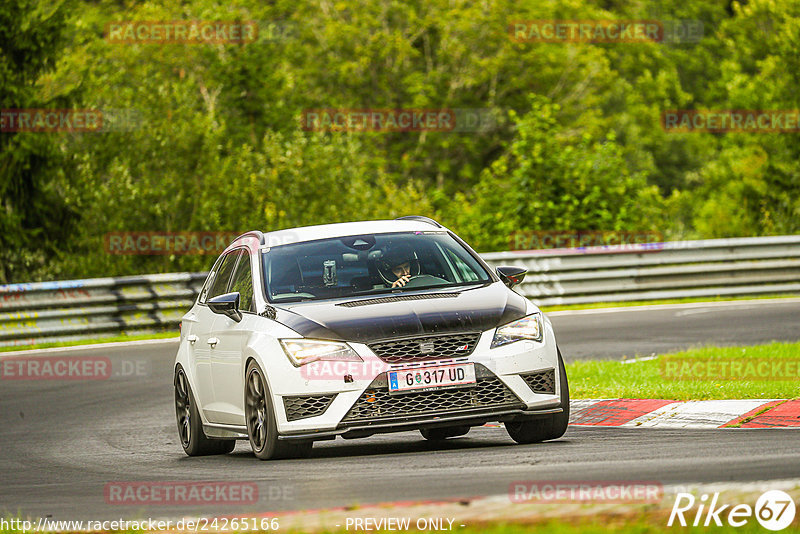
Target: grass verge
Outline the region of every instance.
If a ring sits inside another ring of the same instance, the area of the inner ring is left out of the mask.
[[[704,347],[640,360],[616,361],[578,361],[567,365],[571,398],[650,398],[682,400],[784,398],[792,399],[800,396],[800,343],[775,343],[743,347]]]

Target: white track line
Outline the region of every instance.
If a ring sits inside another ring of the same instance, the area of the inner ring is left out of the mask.
[[[177,343],[181,337],[174,338],[152,339],[116,342],[80,345],[39,349],[0,352],[0,359],[19,356],[34,355],[41,355],[62,352],[68,352],[95,349],[122,348],[135,346],[167,344]]]
[[[712,308],[738,306],[748,306],[773,304],[800,304],[800,298],[777,298],[773,299],[758,299],[727,301],[704,302],[635,306],[628,306],[604,308],[573,310],[565,310],[549,312],[544,311],[547,316],[560,316],[609,313],[634,312],[652,310],[682,310],[702,308]]]
[[[754,399],[752,400],[723,400],[678,402],[666,405],[649,413],[622,425],[623,427],[704,428],[716,428],[770,402],[775,399]]]

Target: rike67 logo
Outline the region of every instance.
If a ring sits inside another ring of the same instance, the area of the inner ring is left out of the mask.
[[[791,496],[785,492],[778,490],[764,492],[757,500],[754,508],[747,504],[723,504],[719,502],[719,493],[715,493],[709,498],[709,494],[702,494],[698,499],[690,493],[678,493],[666,526],[673,526],[677,519],[677,524],[686,527],[690,521],[692,526],[725,526],[740,527],[745,525],[754,517],[762,527],[774,531],[782,530],[791,524],[794,519],[796,511],[796,506]]]

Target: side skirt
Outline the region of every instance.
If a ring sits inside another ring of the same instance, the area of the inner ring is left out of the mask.
[[[215,424],[203,424],[203,431],[208,438],[217,439],[248,439],[247,428],[244,426],[231,425]]]

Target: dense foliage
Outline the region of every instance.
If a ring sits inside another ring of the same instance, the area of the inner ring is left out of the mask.
[[[436,217],[482,251],[508,249],[511,232],[529,230],[590,230],[657,231],[671,239],[796,233],[800,224],[800,144],[797,133],[673,133],[661,127],[661,113],[673,109],[800,110],[800,4],[789,0],[753,0],[743,4],[705,0],[585,1],[362,0],[305,2],[301,0],[67,1],[6,0],[0,8],[0,109],[59,108],[117,110],[132,119],[100,132],[0,132],[0,282],[207,269],[211,256],[109,255],[103,248],[107,232],[272,230],[298,225],[421,214]],[[511,20],[701,20],[704,34],[698,42],[518,43],[507,31]],[[473,109],[492,114],[489,127],[461,132],[387,132],[305,131],[300,124],[304,109]],[[120,43],[106,37],[109,22],[133,21],[221,20],[258,21],[257,41],[230,44]]]

